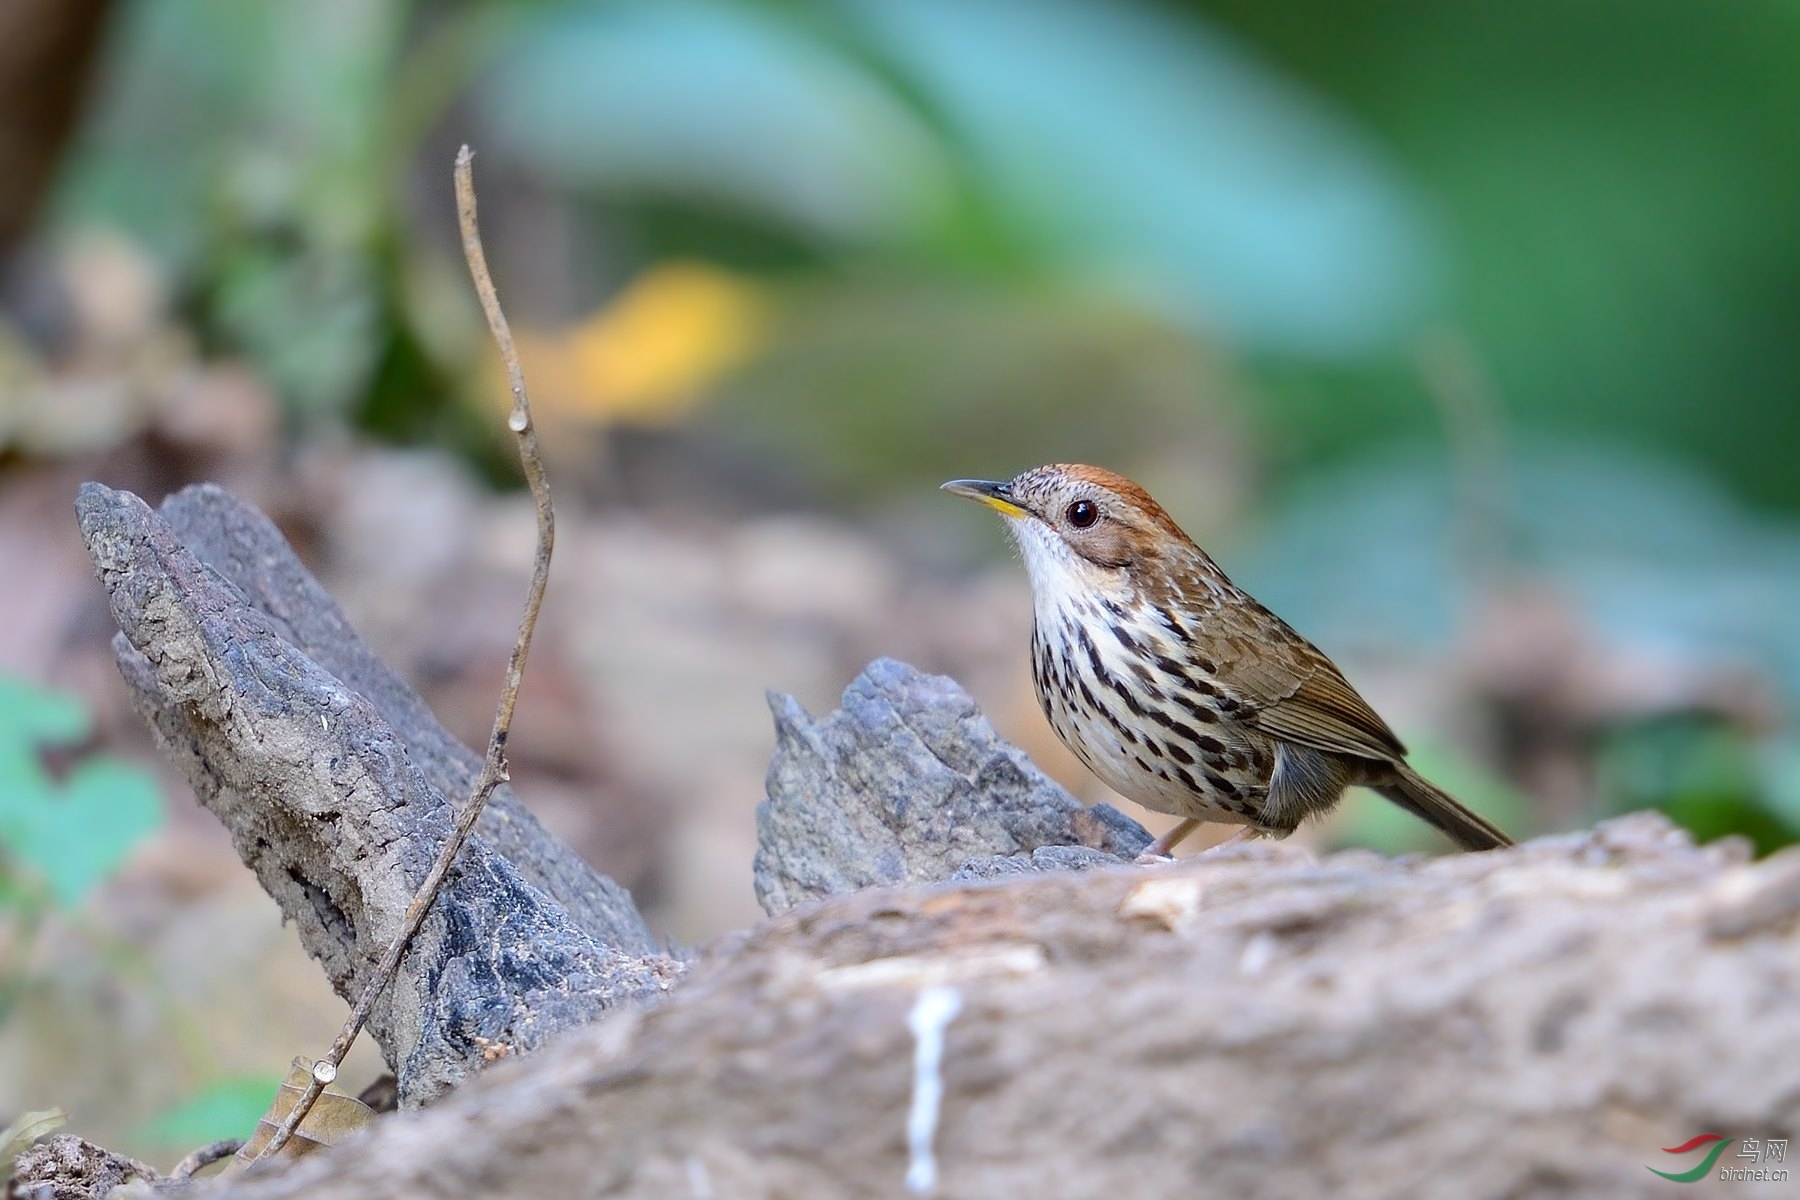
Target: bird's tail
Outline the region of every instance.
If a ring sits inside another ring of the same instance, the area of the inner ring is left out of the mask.
[[[1462,850],[1479,851],[1514,845],[1513,840],[1496,826],[1420,776],[1405,764],[1398,764],[1393,781],[1371,786],[1380,794],[1448,835]]]

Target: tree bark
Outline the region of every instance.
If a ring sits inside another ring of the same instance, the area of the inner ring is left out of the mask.
[[[568,1035],[554,1053],[496,1067],[427,1111],[386,1119],[367,1137],[226,1192],[238,1200],[321,1200],[364,1195],[867,1198],[907,1196],[909,1117],[925,1088],[910,1020],[929,989],[947,988],[960,1009],[941,1030],[943,1101],[930,1137],[940,1198],[1230,1195],[1243,1198],[1606,1197],[1662,1194],[1670,1186],[1644,1168],[1683,1171],[1701,1156],[1664,1153],[1702,1132],[1761,1139],[1790,1137],[1800,1120],[1800,936],[1800,853],[1747,866],[1736,844],[1698,849],[1660,817],[1645,814],[1509,851],[1404,862],[1352,851],[1318,861],[1299,849],[1255,844],[1162,867],[1033,874],[988,882],[875,889],[805,905],[707,951],[663,1003]]]
[[[216,487],[188,488],[154,512],[135,496],[89,483],[76,504],[83,531],[120,628],[114,650],[135,702],[204,805],[228,828],[240,855],[279,904],[341,997],[358,996],[449,829],[454,809],[479,771],[480,759],[440,728],[417,696],[369,652],[267,519]],[[430,1099],[504,1048],[524,1052],[615,1007],[656,997],[679,975],[679,962],[659,949],[628,894],[547,833],[504,786],[492,802],[369,1024],[398,1080],[402,1107]]]

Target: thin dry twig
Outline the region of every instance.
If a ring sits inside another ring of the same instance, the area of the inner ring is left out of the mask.
[[[244,1144],[244,1139],[222,1139],[192,1151],[177,1163],[167,1177],[172,1180],[186,1180],[207,1166],[235,1155]]]
[[[494,789],[508,778],[505,751],[524,666],[546,587],[554,537],[553,508],[536,431],[531,416],[522,367],[488,268],[479,233],[472,170],[473,152],[465,144],[456,157],[454,179],[463,249],[484,314],[508,373],[514,403],[506,425],[516,436],[523,472],[535,504],[538,534],[534,562],[519,632],[511,654],[481,772],[436,861],[405,912],[402,923],[359,1000],[327,1054],[313,1065],[310,1084],[257,1158],[258,1162],[280,1151],[330,1083],[378,999],[392,981],[400,961]]]

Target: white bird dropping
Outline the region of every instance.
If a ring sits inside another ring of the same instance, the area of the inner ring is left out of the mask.
[[[937,1168],[933,1146],[943,1093],[941,1070],[945,1029],[961,1010],[962,999],[957,989],[933,985],[921,991],[908,1015],[907,1023],[915,1039],[914,1075],[911,1104],[907,1122],[909,1160],[905,1186],[915,1195],[930,1195],[936,1190]]]

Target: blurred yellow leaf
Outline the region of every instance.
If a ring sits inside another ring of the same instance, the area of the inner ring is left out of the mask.
[[[601,424],[619,421],[650,424],[679,420],[700,400],[707,386],[749,358],[759,346],[767,323],[768,303],[755,284],[701,262],[672,262],[648,269],[608,305],[572,326],[551,334],[523,332],[517,340],[539,419],[567,418]],[[503,380],[493,394],[507,396]]]

